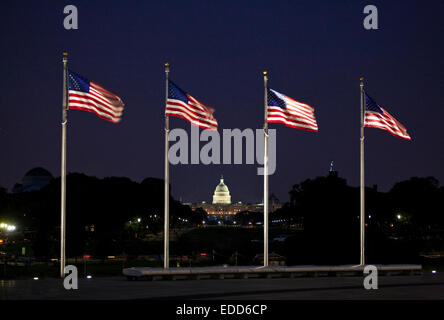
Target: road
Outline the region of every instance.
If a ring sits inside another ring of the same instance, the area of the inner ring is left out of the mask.
[[[31,300],[134,300],[155,299],[168,300],[172,299],[179,300],[285,300],[367,300],[444,299],[444,274],[428,274],[419,276],[380,276],[378,282],[379,286],[378,290],[365,290],[363,286],[363,277],[323,277],[287,279],[283,278],[273,279],[236,279],[214,280],[141,281],[128,281],[122,277],[83,279],[79,280],[78,290],[65,290],[61,279],[49,278],[37,280],[0,280],[0,299],[18,300],[22,299]]]

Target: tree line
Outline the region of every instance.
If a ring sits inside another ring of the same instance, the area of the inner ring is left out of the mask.
[[[101,179],[78,173],[72,173],[67,176],[67,256],[80,256],[86,252],[96,256],[105,256],[125,253],[142,254],[146,251],[161,251],[159,241],[163,228],[163,191],[164,183],[162,179],[148,178],[139,183],[126,178],[109,177]],[[334,172],[326,176],[306,180],[294,185],[289,192],[289,198],[282,208],[270,214],[270,220],[279,222],[270,225],[284,230],[295,223],[304,227],[286,240],[281,253],[289,257],[287,264],[354,263],[359,260],[359,188],[347,185],[347,181]],[[381,192],[375,187],[366,187],[366,242],[367,258],[375,263],[415,257],[423,250],[444,250],[444,189],[434,177],[414,177],[409,180],[398,182],[387,192]],[[60,178],[55,178],[45,187],[38,191],[19,193],[9,193],[4,189],[0,189],[0,220],[11,221],[19,227],[17,233],[32,243],[34,257],[47,259],[58,256],[60,225]],[[170,197],[170,215],[171,229],[197,227],[208,221],[204,210],[194,210]],[[235,220],[242,225],[262,220],[263,214],[244,212],[236,215]],[[155,247],[150,249],[150,238],[157,236]]]

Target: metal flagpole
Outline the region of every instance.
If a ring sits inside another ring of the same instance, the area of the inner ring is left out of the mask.
[[[264,108],[265,112],[264,123],[264,267],[268,267],[268,212],[268,168],[268,138],[267,105],[267,81],[268,83],[267,71],[263,71],[264,79]]]
[[[361,108],[361,125],[360,148],[360,265],[365,265],[365,194],[364,171],[364,115],[365,117],[364,108],[364,78],[362,77],[360,78]]]
[[[63,94],[62,117],[62,141],[61,164],[61,224],[60,243],[61,241],[60,250],[60,275],[63,279],[65,275],[65,265],[66,263],[65,258],[66,222],[66,141],[67,119],[67,71],[68,53],[64,51],[62,60],[63,64]]]
[[[164,206],[164,269],[169,269],[169,161],[168,157],[169,143],[169,116],[165,114],[165,175]],[[165,109],[167,104],[168,94],[169,69],[169,64],[167,61],[165,64],[166,86],[166,92]]]

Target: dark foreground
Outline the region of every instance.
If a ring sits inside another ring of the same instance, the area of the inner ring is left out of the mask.
[[[49,278],[37,280],[0,280],[0,299],[53,300],[121,300],[147,299],[182,300],[186,299],[217,300],[318,300],[343,300],[354,299],[363,300],[444,299],[444,274],[426,274],[419,276],[379,276],[379,290],[365,290],[363,286],[363,277],[322,277],[286,279],[235,279],[188,281],[128,281],[122,277],[117,277],[86,279],[79,279],[79,290],[65,290],[61,279]]]

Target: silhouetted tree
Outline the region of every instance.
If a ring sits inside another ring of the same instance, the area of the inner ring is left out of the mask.
[[[138,183],[124,177],[111,177],[102,179],[71,172],[67,177],[67,256],[77,256],[86,253],[98,256],[115,255],[123,252],[129,254],[151,254],[161,252],[161,240],[146,240],[163,232],[164,184],[162,179],[148,178]],[[348,186],[346,181],[334,172],[327,176],[309,179],[294,185],[290,191],[290,201],[281,208],[270,214],[270,219],[285,219],[287,224],[303,222],[304,230],[287,239],[283,246],[289,264],[338,264],[359,262],[359,188]],[[419,178],[415,177],[398,183],[388,192],[379,192],[376,187],[366,188],[366,238],[367,260],[372,263],[411,262],[422,248],[442,248],[442,231],[444,227],[444,189],[434,177]],[[0,187],[0,219],[5,219],[27,229],[26,237],[31,239],[36,257],[46,259],[58,256],[60,229],[60,178],[55,178],[41,190],[21,193],[9,193]],[[170,224],[173,229],[200,225],[208,218],[204,210],[194,210],[170,197]],[[231,246],[240,246],[239,252],[254,253],[251,242],[246,235],[243,244],[207,243],[201,239],[184,237],[188,242],[177,241],[176,251],[186,254],[190,242],[195,248],[216,249],[229,255],[233,254]],[[239,212],[234,219],[241,224],[263,222],[262,212]],[[234,232],[244,238],[245,230],[238,230]],[[216,232],[227,233],[225,229]],[[191,235],[197,237],[198,232]]]

